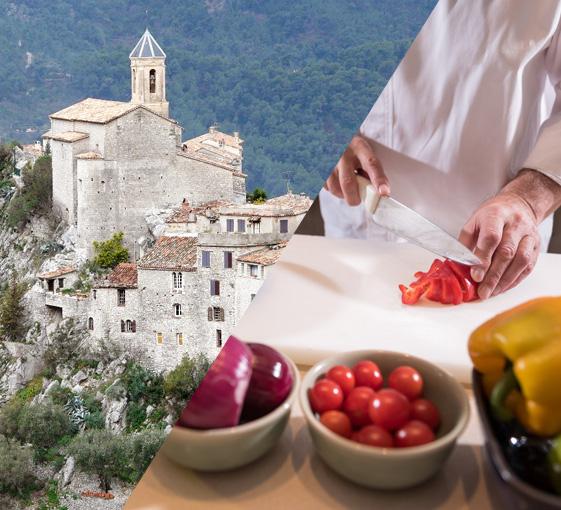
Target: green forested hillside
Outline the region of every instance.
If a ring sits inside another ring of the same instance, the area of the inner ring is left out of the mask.
[[[25,0],[0,2],[0,139],[34,140],[48,127],[48,114],[87,96],[121,100],[129,100],[129,53],[147,25],[167,53],[167,85],[172,114],[185,128],[185,138],[199,134],[216,121],[224,131],[239,130],[246,141],[245,168],[249,176],[249,187],[261,186],[271,193],[284,192],[288,178],[293,190],[315,194],[353,131],[357,128],[436,1],[432,0],[295,0],[289,3],[272,0],[170,0],[166,1],[90,0]]]

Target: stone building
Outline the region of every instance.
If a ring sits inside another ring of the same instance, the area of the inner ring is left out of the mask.
[[[205,353],[213,359],[257,292],[267,274],[311,205],[309,197],[290,193],[258,203],[247,203],[243,165],[243,141],[238,133],[224,134],[212,125],[206,134],[181,142],[181,127],[170,118],[165,83],[165,54],[147,29],[131,53],[131,101],[127,103],[89,98],[51,115],[51,129],[43,137],[50,145],[53,161],[53,206],[75,232],[77,262],[90,255],[93,241],[107,239],[115,232],[122,231],[131,256],[130,262],[120,264],[84,294],[71,289],[78,280],[78,263],[54,268],[39,274],[39,289],[51,323],[72,316],[81,321],[94,339],[110,338],[123,346],[143,349],[150,365],[159,370],[172,369],[185,354]],[[146,220],[167,213],[166,221],[154,228]]]
[[[50,143],[53,165],[53,205],[55,212],[76,229],[78,249],[89,255],[92,249],[92,240],[104,240],[116,231],[124,231],[128,249],[139,254],[138,244],[148,236],[148,230],[144,218],[147,210],[158,210],[172,207],[184,199],[195,205],[218,199],[244,204],[246,195],[245,178],[242,168],[242,142],[237,134],[233,136],[220,133],[213,127],[207,135],[182,143],[182,129],[169,115],[169,106],[166,96],[166,55],[147,29],[131,53],[131,102],[120,102],[89,98],[50,115],[51,129],[43,135],[44,143]]]

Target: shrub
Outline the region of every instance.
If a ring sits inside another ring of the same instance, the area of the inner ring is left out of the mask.
[[[66,449],[66,454],[74,456],[77,466],[83,471],[95,475],[99,478],[100,488],[107,493],[111,488],[111,480],[120,473],[125,473],[128,469],[128,465],[123,436],[114,435],[108,431],[104,430],[90,430],[76,436]]]
[[[33,379],[23,388],[18,391],[13,398],[19,400],[23,402],[27,402],[33,399],[37,395],[41,392],[42,388],[43,380],[42,376],[38,376]]]
[[[253,192],[247,194],[247,201],[252,203],[255,204],[264,204],[267,199],[267,194],[265,190],[261,188],[257,187],[258,188],[255,188]]]
[[[164,395],[164,380],[162,376],[134,362],[129,362],[124,373],[122,375],[122,381],[126,389],[129,400],[136,402],[141,400],[147,404],[155,405],[159,404]]]
[[[31,443],[36,449],[36,459],[43,460],[46,453],[49,449],[57,446],[64,437],[73,435],[76,431],[63,407],[49,402],[39,404],[25,404],[22,409],[18,421],[18,427],[17,436],[20,441]]]
[[[49,338],[49,343],[43,355],[43,361],[45,366],[44,375],[51,377],[55,374],[57,365],[62,365],[74,362],[79,355],[83,352],[84,339],[86,338],[87,334],[86,330],[75,322],[74,319],[68,319],[59,325]]]
[[[164,388],[165,394],[173,400],[175,405],[173,411],[177,417],[196,389],[204,377],[210,366],[210,362],[204,354],[201,353],[192,358],[187,355],[184,356],[178,366],[166,375],[164,382]]]
[[[37,159],[33,167],[25,167],[22,172],[22,177],[24,186],[10,202],[7,212],[7,222],[8,226],[22,228],[30,219],[35,214],[47,213],[51,210],[52,202],[52,162],[50,156],[44,156]]]
[[[128,403],[126,418],[127,425],[127,429],[131,431],[137,431],[141,429],[147,417],[145,405],[135,401],[132,401]]]
[[[0,434],[0,493],[7,493],[16,496],[24,497],[37,488],[37,481],[34,475],[34,470],[31,450],[27,447],[23,447],[15,441],[9,439]]]
[[[120,478],[131,483],[135,483],[139,481],[148,467],[161,446],[165,438],[165,433],[159,429],[148,429],[140,432],[128,435],[124,443],[126,456],[128,461],[126,471],[119,474]]]
[[[23,304],[23,298],[27,290],[27,286],[18,280],[17,274],[13,271],[7,287],[2,293],[0,297],[0,336],[5,340],[15,342],[24,340],[27,329],[25,308]]]
[[[102,268],[113,268],[119,263],[128,261],[129,257],[129,251],[123,246],[124,232],[118,232],[113,235],[111,239],[104,241],[93,241],[95,255],[94,264]]]

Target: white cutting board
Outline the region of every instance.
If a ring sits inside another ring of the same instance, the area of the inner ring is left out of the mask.
[[[436,363],[449,371],[462,382],[469,383],[471,364],[467,352],[467,340],[471,331],[484,321],[502,311],[535,297],[549,295],[561,295],[561,255],[542,254],[532,274],[518,287],[487,301],[467,303],[456,306],[425,303],[414,306],[401,305],[398,283],[408,284],[414,280],[413,273],[420,270],[426,271],[435,256],[414,245],[294,235],[278,263],[270,272],[262,288],[235,330],[234,334],[247,341],[267,343],[289,356],[297,363],[310,365],[337,352],[366,349],[383,349],[410,353]]]

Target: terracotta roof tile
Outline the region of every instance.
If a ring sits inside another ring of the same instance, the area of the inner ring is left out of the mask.
[[[45,272],[38,275],[39,279],[51,279],[56,278],[62,276],[66,274],[72,273],[76,271],[76,268],[69,266],[65,266],[49,272]]]
[[[242,146],[244,141],[237,135],[231,135],[218,131],[215,127],[211,127],[208,132],[186,141],[182,145],[182,154],[193,157],[201,160],[223,165],[234,170],[241,171],[243,153]]]
[[[271,246],[250,252],[237,257],[237,261],[248,263],[258,264],[266,266],[272,265],[276,263],[282,254],[283,250],[286,246],[288,242],[282,242],[277,245]]]
[[[103,159],[103,156],[99,153],[94,151],[90,151],[88,152],[81,153],[76,156],[77,159],[79,159],[96,160]]]
[[[197,251],[197,237],[162,236],[157,241],[154,246],[138,263],[138,267],[142,269],[173,270],[192,271],[196,271]]]
[[[87,138],[89,137],[89,134],[81,132],[73,131],[69,131],[54,133],[50,130],[41,136],[44,138],[60,141],[73,143]]]
[[[137,270],[137,265],[134,263],[120,263],[106,276],[104,280],[101,281],[95,286],[101,288],[136,288],[138,279]]]
[[[234,203],[224,200],[214,200],[203,203],[197,206],[191,206],[188,202],[184,202],[181,207],[177,209],[167,218],[166,223],[185,223],[189,221],[189,217],[191,213],[198,214],[205,214],[208,212],[217,212],[221,206],[232,205]]]

